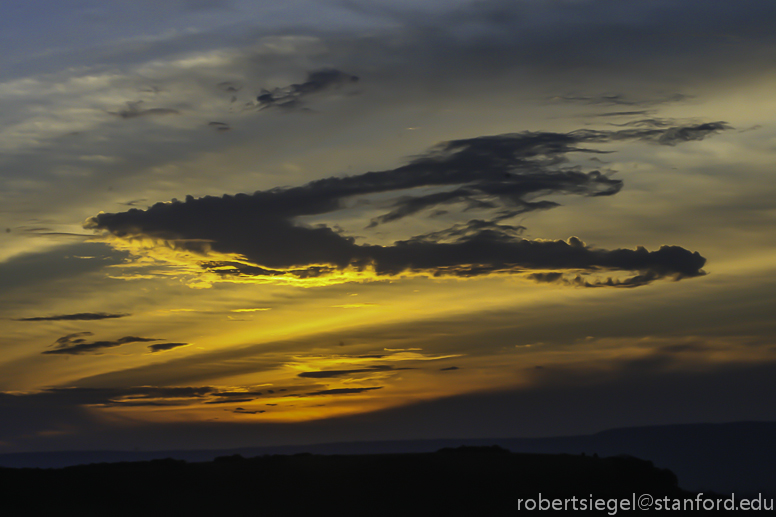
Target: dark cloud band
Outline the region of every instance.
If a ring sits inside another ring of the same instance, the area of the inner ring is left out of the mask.
[[[156,344],[148,345],[148,349],[153,353],[172,350],[172,349],[189,346],[189,343],[160,343]]]
[[[344,377],[360,373],[374,373],[392,371],[411,369],[409,368],[395,368],[391,366],[383,366],[379,365],[368,368],[345,370],[331,370],[300,372],[297,377],[306,378],[327,378]]]
[[[113,314],[100,312],[98,313],[80,313],[64,315],[60,315],[41,317],[20,318],[15,321],[54,321],[97,320],[120,318],[130,316],[130,314],[122,313]]]
[[[382,389],[382,385],[378,387],[349,388],[341,388],[324,390],[308,393],[304,396],[315,396],[334,395],[353,394],[357,394],[372,390]]]
[[[41,353],[46,354],[69,355],[98,354],[107,349],[117,347],[129,343],[159,341],[159,339],[130,336],[123,337],[112,341],[99,341],[89,342],[83,337],[94,335],[90,332],[80,332],[67,335],[58,339],[51,345],[51,349]]]

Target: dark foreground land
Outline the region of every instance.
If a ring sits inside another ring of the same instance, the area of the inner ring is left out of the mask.
[[[463,447],[434,453],[363,455],[274,455],[246,459],[239,456],[221,457],[212,462],[192,463],[171,459],[136,462],[95,464],[55,469],[20,469],[0,468],[0,488],[5,505],[3,515],[55,515],[64,512],[75,515],[391,515],[516,515],[533,512],[518,511],[518,499],[576,498],[587,501],[592,497],[627,499],[646,493],[656,497],[689,497],[678,487],[676,476],[668,470],[655,468],[650,462],[630,457],[602,458],[576,455],[515,454],[498,447]],[[593,512],[597,515],[612,514],[606,510]]]

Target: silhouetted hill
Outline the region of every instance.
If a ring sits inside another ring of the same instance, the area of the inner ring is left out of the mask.
[[[539,438],[417,440],[335,443],[293,446],[246,448],[223,450],[157,451],[132,452],[100,451],[0,454],[0,466],[13,467],[59,467],[100,462],[145,461],[169,457],[194,462],[209,461],[218,456],[239,454],[248,457],[270,454],[294,454],[298,453],[337,454],[414,453],[435,451],[445,447],[499,445],[514,452],[560,454],[558,453],[612,456],[625,454],[650,460],[659,468],[667,468],[677,474],[681,488],[696,491],[749,495],[761,492],[773,495],[776,490],[776,422],[740,422],[738,423],[673,425],[618,429],[582,436]]]
[[[676,498],[692,495],[677,488],[676,476],[668,470],[655,468],[650,462],[630,457],[598,458],[592,456],[516,454],[497,447],[463,447],[434,453],[367,455],[274,455],[246,459],[238,455],[221,457],[211,462],[193,463],[172,459],[77,466],[60,469],[0,469],[0,481],[8,509],[10,500],[20,503],[16,515],[55,515],[67,510],[82,515],[235,515],[240,514],[319,515],[516,515],[530,500],[563,498],[583,510],[597,498],[634,501],[632,494]]]
[[[600,455],[628,454],[648,459],[658,466],[670,469],[677,474],[683,488],[695,491],[711,491],[751,495],[761,492],[776,496],[776,422],[743,422],[739,423],[658,426],[610,430],[588,436],[565,438],[538,439],[529,443],[519,440],[507,440],[502,443],[512,451],[587,453],[596,452]]]

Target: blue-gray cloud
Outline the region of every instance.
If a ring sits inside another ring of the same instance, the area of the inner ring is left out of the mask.
[[[275,88],[271,90],[262,89],[257,98],[260,110],[272,107],[277,107],[287,109],[302,107],[304,98],[310,95],[357,82],[359,78],[336,69],[327,68],[319,70],[308,72],[306,81],[300,84],[292,84],[288,86]]]

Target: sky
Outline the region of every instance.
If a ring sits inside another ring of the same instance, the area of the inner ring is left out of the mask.
[[[627,426],[776,419],[776,294],[776,183],[772,167],[776,158],[776,34],[772,32],[773,1],[649,0],[264,1],[218,0],[137,1],[37,0],[0,7],[0,402],[0,452],[93,449],[218,448],[377,439],[559,436]]]

